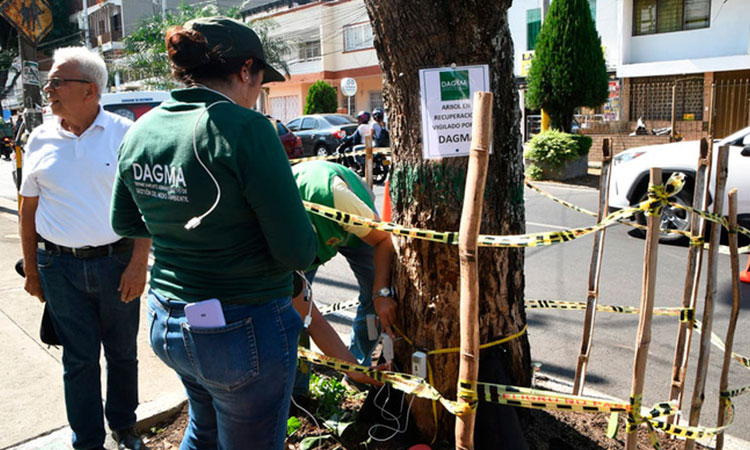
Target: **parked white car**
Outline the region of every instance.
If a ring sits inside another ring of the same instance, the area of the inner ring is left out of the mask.
[[[610,211],[633,206],[646,198],[650,167],[660,167],[663,171],[663,179],[666,180],[673,172],[681,172],[687,175],[685,187],[678,195],[672,198],[674,202],[688,205],[692,204],[693,190],[699,155],[699,141],[685,141],[681,142],[632,148],[616,155],[613,160],[609,203]],[[746,226],[750,221],[750,127],[746,127],[719,141],[713,143],[712,157],[715,163],[719,146],[729,145],[728,174],[726,192],[734,188],[738,188],[738,214],[740,223]],[[661,229],[689,230],[691,216],[683,210],[673,207],[664,209],[661,224]],[[677,233],[662,233],[661,242],[684,239]],[[709,186],[712,202],[714,195],[714,189],[716,173],[712,171]],[[723,214],[728,215],[728,203],[724,201]],[[643,220],[642,214],[639,220]]]

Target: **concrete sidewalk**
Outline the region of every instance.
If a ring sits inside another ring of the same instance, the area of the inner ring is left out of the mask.
[[[0,197],[0,297],[0,353],[3,357],[0,369],[0,396],[3,406],[0,410],[0,449],[12,448],[31,439],[59,430],[54,436],[67,433],[66,437],[55,439],[41,447],[35,445],[27,448],[68,448],[70,436],[65,413],[62,380],[61,349],[44,345],[39,341],[39,330],[43,305],[26,293],[23,288],[23,279],[16,274],[13,266],[22,255],[18,231],[17,206],[14,202]],[[142,300],[140,328],[138,337],[139,377],[139,395],[141,404],[146,408],[139,408],[139,420],[147,415],[153,414],[153,409],[166,406],[164,398],[168,402],[184,399],[184,392],[181,384],[172,370],[168,368],[154,355],[147,341],[146,305]],[[103,369],[103,387],[105,373]]]

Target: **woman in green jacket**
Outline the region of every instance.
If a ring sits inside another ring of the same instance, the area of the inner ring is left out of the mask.
[[[291,170],[275,130],[265,116],[248,108],[255,104],[263,82],[285,80],[267,62],[258,36],[243,23],[219,16],[194,20],[167,31],[166,42],[174,76],[188,87],[172,91],[170,100],[146,114],[132,127],[121,145],[113,200],[112,225],[118,235],[153,238],[154,259],[148,305],[151,345],[157,356],[174,369],[186,388],[190,406],[190,420],[181,449],[282,449],[296,361],[296,345],[302,322],[291,302],[292,271],[307,268],[316,256],[316,235],[305,212]]]

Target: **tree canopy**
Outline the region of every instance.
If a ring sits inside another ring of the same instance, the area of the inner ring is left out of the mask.
[[[124,38],[124,51],[125,57],[120,60],[114,69],[130,73],[132,78],[142,79],[148,85],[162,89],[176,88],[177,84],[171,77],[171,68],[167,57],[164,37],[167,29],[173,26],[181,25],[194,18],[212,16],[221,14],[234,19],[240,19],[239,9],[235,7],[228,10],[222,10],[213,5],[188,5],[183,3],[174,11],[169,11],[164,15],[155,15],[143,20],[135,30],[128,36]],[[288,72],[288,68],[283,61],[283,54],[288,52],[288,46],[283,40],[270,38],[270,32],[278,26],[270,20],[254,21],[251,26],[258,35],[264,47],[267,63],[279,67]]]
[[[304,108],[303,114],[332,113],[336,112],[338,104],[336,90],[329,84],[322,80],[320,80],[313,83],[309,89]]]
[[[608,91],[608,77],[600,40],[593,21],[589,5],[587,0],[553,0],[536,41],[534,58],[529,73],[526,100],[530,107],[544,109],[550,115],[552,128],[570,132],[574,109],[581,106],[598,107],[606,100]]]

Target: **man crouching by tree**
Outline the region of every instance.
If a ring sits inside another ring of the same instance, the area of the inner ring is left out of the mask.
[[[107,364],[107,393],[104,412],[119,448],[142,449],[146,447],[134,432],[138,399],[136,340],[139,321],[140,297],[145,285],[150,239],[121,239],[112,229],[109,218],[112,192],[117,166],[117,150],[132,121],[103,110],[99,103],[102,91],[106,88],[107,70],[102,58],[83,47],[57,49],[44,89],[48,96],[51,110],[59,120],[46,122],[30,134],[21,190],[21,236],[26,277],[25,291],[47,304],[54,327],[63,348],[63,375],[67,417],[72,430],[72,444],[75,449],[103,449],[105,434],[102,406],[99,357],[102,344]]]

